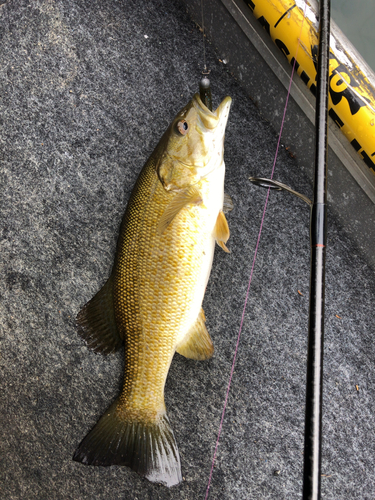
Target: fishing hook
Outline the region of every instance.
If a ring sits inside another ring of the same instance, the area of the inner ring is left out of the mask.
[[[310,206],[312,206],[311,200],[306,196],[294,190],[288,186],[278,181],[273,180],[264,178],[250,177],[249,180],[255,184],[261,187],[277,190],[284,190],[298,197],[304,201]]]

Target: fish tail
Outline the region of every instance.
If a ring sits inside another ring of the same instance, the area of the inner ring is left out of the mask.
[[[152,482],[161,483],[169,487],[180,483],[182,479],[179,454],[176,441],[166,413],[162,415],[152,422],[135,421],[124,418],[118,410],[119,399],[112,404],[89,434],[85,437],[75,452],[72,460],[88,465],[99,465],[103,466],[118,465],[125,465]]]

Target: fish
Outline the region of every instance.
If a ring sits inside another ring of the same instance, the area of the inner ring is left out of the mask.
[[[122,392],[76,449],[73,459],[86,465],[106,466],[117,465],[127,466],[150,481],[172,487],[182,481],[179,451],[168,417],[164,400],[164,388],[169,369],[175,352],[190,359],[205,360],[213,356],[214,346],[205,325],[206,320],[202,304],[213,261],[215,242],[226,252],[230,252],[226,245],[230,232],[223,208],[233,206],[224,191],[225,164],[224,159],[224,135],[232,99],[228,95],[214,112],[210,111],[196,93],[191,100],[175,117],[141,171],[131,195],[121,224],[114,263],[111,275],[100,291],[77,314],[78,332],[89,348],[104,355],[114,352],[124,346],[125,360],[124,379]]]

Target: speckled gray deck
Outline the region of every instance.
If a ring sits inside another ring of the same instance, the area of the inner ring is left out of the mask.
[[[249,175],[270,175],[277,136],[222,63],[213,46],[206,47],[215,105],[228,93],[234,99],[226,136],[226,188],[236,206],[228,217],[231,230],[230,256],[218,249],[204,303],[208,326],[216,348],[213,360],[198,363],[175,355],[166,387],[166,402],[180,450],[184,483],[170,490],[150,483],[124,467],[94,468],[71,461],[75,448],[120,391],[123,365],[122,352],[106,357],[89,352],[76,333],[73,319],[82,305],[98,290],[110,273],[120,220],[138,173],[175,113],[187,102],[197,89],[202,61],[201,34],[178,1],[2,0],[0,4],[0,219],[0,350],[1,382],[0,461],[1,499],[127,499],[195,499],[204,498],[266,191],[249,185]],[[210,492],[211,499],[301,499],[309,268],[309,208],[289,194],[271,193]],[[330,213],[327,263],[323,470],[322,487],[324,500],[372,499],[375,488],[375,430],[374,274],[357,251],[354,243]],[[312,187],[301,172],[302,166],[282,147],[274,177],[311,196]]]

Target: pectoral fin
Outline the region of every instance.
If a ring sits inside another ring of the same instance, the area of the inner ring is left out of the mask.
[[[185,357],[190,359],[201,360],[209,359],[213,355],[214,349],[211,339],[205,325],[205,316],[202,308],[195,323],[179,345],[177,346],[176,351]]]
[[[189,204],[198,204],[202,203],[202,198],[200,193],[198,189],[194,186],[179,193],[175,196],[162,215],[159,221],[158,228],[159,235],[160,233],[161,235],[172,222],[173,220],[184,207]]]
[[[228,224],[225,216],[223,212],[224,211],[220,211],[218,215],[216,223],[214,229],[214,236],[218,245],[222,248],[225,252],[230,253],[229,249],[227,248],[225,244],[229,238],[230,232]]]

